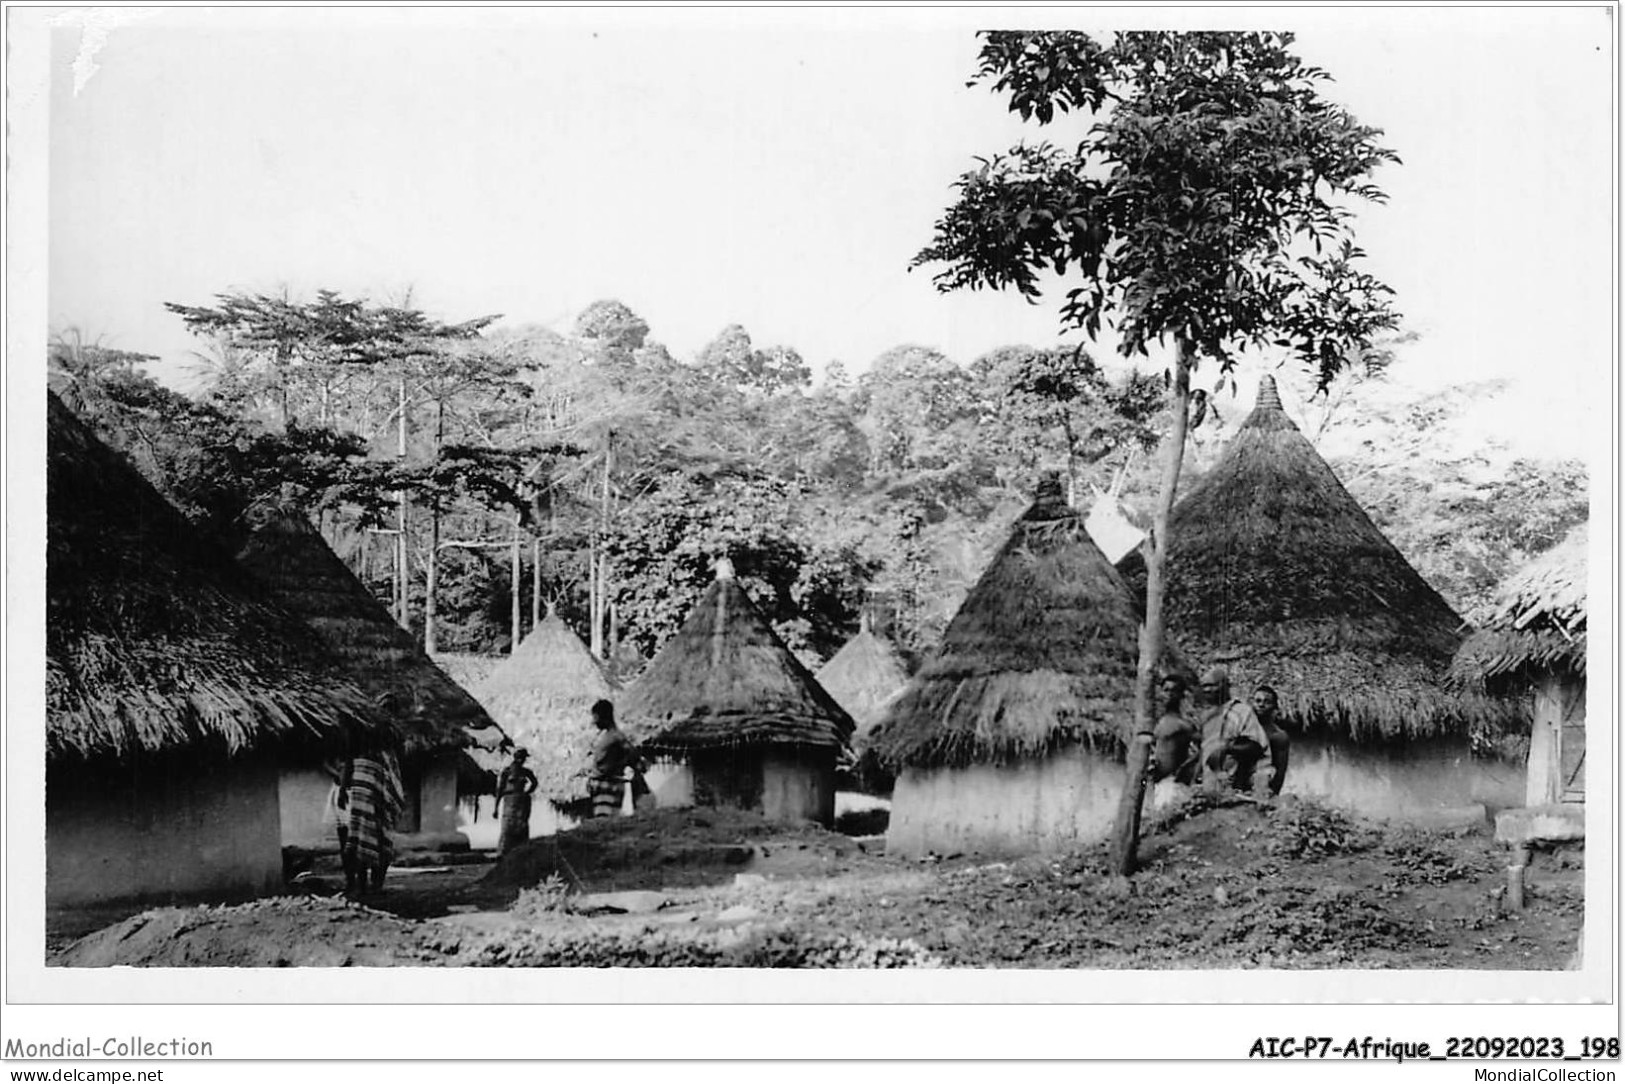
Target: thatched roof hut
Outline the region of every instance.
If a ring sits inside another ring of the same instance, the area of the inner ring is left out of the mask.
[[[1470,688],[1495,689],[1552,673],[1585,674],[1587,644],[1587,568],[1588,526],[1583,524],[1575,528],[1563,542],[1534,559],[1501,584],[1479,626],[1457,652],[1449,673],[1453,683]]]
[[[631,736],[652,752],[673,757],[731,747],[775,747],[837,749],[844,745],[855,727],[849,715],[817,682],[759,614],[724,559],[718,562],[718,575],[681,626],[617,703],[617,715]]]
[[[1132,592],[1092,540],[1079,514],[1066,504],[1058,482],[1048,478],[1038,487],[1035,502],[1021,517],[948,626],[940,646],[887,711],[867,743],[889,767],[958,768],[975,763],[1001,764],[1043,757],[1058,747],[1074,744],[1110,751],[1120,750],[1132,708],[1141,611]]]
[[[1171,517],[1165,613],[1172,639],[1194,662],[1226,664],[1239,688],[1267,681],[1278,691],[1283,716],[1310,731],[1357,741],[1416,738],[1461,733],[1473,722],[1497,722],[1505,713],[1486,698],[1458,695],[1439,684],[1462,635],[1461,618],[1389,542],[1283,410],[1272,377],[1264,377],[1256,404],[1213,470],[1176,504]],[[1141,598],[1145,584],[1143,556],[1136,550],[1119,564]]]
[[[200,534],[124,459],[103,443],[52,394],[47,415],[47,757],[53,763],[174,752],[236,754],[273,746],[284,759],[311,759],[396,739],[393,730],[360,689],[311,646],[307,627],[275,605],[225,551]]]
[[[591,705],[599,699],[614,699],[615,689],[587,648],[563,620],[551,610],[521,642],[516,652],[496,665],[471,691],[517,744],[531,751],[530,767],[538,777],[540,795],[563,807],[590,798],[589,779],[592,747],[597,735],[590,716]]]
[[[861,741],[868,730],[878,721],[880,714],[905,688],[909,676],[903,659],[892,645],[874,634],[867,612],[860,619],[860,629],[816,674],[817,683],[844,708],[857,724],[857,740]]]
[[[475,699],[440,670],[335,553],[305,516],[278,512],[256,528],[238,552],[238,561],[268,589],[273,598],[312,627],[321,646],[336,658],[354,682],[369,693],[395,719],[409,756],[479,744],[469,731],[485,731],[496,724]]]

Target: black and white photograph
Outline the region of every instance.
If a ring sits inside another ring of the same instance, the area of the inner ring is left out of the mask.
[[[25,1004],[738,1003],[1359,1004],[1403,1022],[1406,1003],[1607,1008],[1612,1030],[1501,1025],[1495,1054],[1457,1025],[1412,1031],[1437,1057],[1618,1059],[1616,590],[1617,4],[1584,7],[1190,8],[7,8],[6,1002]],[[1245,1058],[1267,1031],[1209,1020],[1153,1052],[1106,1027],[1041,1056]],[[412,1034],[349,1047],[354,1057],[538,1057],[512,1032],[481,1052]],[[233,1057],[279,1059],[288,1038],[238,1023]],[[967,1056],[914,1031],[887,1047],[901,1057]],[[155,1057],[217,1056],[198,1029]],[[53,1057],[41,1024],[7,1058]]]

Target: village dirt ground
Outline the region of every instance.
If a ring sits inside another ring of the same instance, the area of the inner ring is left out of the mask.
[[[384,892],[359,904],[336,896],[343,878],[321,863],[289,895],[236,906],[165,908],[134,915],[52,915],[47,963],[60,966],[915,966],[1089,968],[1290,968],[1559,969],[1573,956],[1582,922],[1583,852],[1577,847],[1539,853],[1532,868],[1526,909],[1504,910],[1505,855],[1485,830],[1452,833],[1376,826],[1306,803],[1230,804],[1201,799],[1147,826],[1141,872],[1129,880],[1109,875],[1105,850],[1003,861],[964,854],[911,861],[883,855],[877,838],[856,839],[812,827],[776,826],[751,815],[708,810],[668,811],[598,822],[530,843],[497,861],[396,868]]]

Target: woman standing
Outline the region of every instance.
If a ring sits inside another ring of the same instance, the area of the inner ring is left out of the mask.
[[[511,763],[501,771],[496,788],[496,799],[501,825],[498,853],[503,853],[529,840],[529,823],[532,805],[532,795],[538,786],[537,776],[526,766],[528,751],[521,746],[513,750]]]

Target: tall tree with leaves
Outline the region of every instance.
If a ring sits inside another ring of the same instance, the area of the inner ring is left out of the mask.
[[[1162,597],[1168,526],[1192,407],[1191,374],[1205,361],[1227,377],[1243,349],[1277,347],[1293,352],[1323,386],[1397,322],[1389,288],[1359,269],[1351,205],[1386,198],[1368,179],[1376,168],[1398,157],[1378,142],[1381,135],[1320,94],[1330,76],[1292,55],[1292,34],[1138,32],[1099,36],[1075,32],[983,32],[977,81],[989,83],[1024,120],[1046,125],[1077,111],[1093,119],[1072,149],[1026,143],[984,161],[957,182],[958,198],[937,224],[935,240],[914,263],[947,265],[934,279],[941,290],[1012,287],[1036,302],[1048,273],[1082,280],[1064,293],[1062,323],[1096,338],[1105,324],[1114,327],[1125,356],[1171,340],[1170,422],[1162,450],[1163,470],[1147,556],[1148,582],[1124,793],[1115,831],[1116,867],[1126,875],[1136,868],[1140,811],[1153,722],[1150,691],[1163,649]]]

